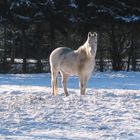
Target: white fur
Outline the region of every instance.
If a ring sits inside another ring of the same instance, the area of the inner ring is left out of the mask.
[[[62,76],[62,83],[64,90],[64,92],[66,96],[68,95],[67,86],[67,81],[68,77],[72,75],[79,76],[80,84],[80,91],[81,95],[84,95],[85,93],[86,88],[86,84],[91,75],[93,70],[95,66],[95,59],[97,48],[97,33],[93,33],[93,35],[90,31],[88,34],[87,41],[83,44],[85,45],[80,46],[77,50],[73,50],[69,48],[65,47],[58,48],[53,51],[50,56],[50,62],[51,70],[52,82],[53,94],[56,95],[58,94],[57,79],[58,72],[60,72]]]

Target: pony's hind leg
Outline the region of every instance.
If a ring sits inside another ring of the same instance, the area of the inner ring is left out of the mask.
[[[53,94],[54,95],[56,96],[58,94],[58,90],[57,79],[58,71],[55,69],[51,69],[51,78],[52,88],[53,92],[52,90]]]
[[[67,97],[68,95],[67,87],[67,83],[68,75],[67,74],[61,71],[60,71],[62,78],[62,84],[64,91],[64,93]]]

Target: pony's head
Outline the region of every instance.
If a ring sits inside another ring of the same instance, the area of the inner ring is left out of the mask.
[[[95,32],[93,33],[89,32],[88,34],[88,38],[87,41],[92,50],[94,54],[96,54],[97,48],[97,33]]]

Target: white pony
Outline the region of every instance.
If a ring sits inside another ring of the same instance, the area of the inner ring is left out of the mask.
[[[80,46],[77,50],[73,50],[69,48],[65,47],[61,47],[56,49],[51,53],[50,58],[51,73],[52,83],[53,95],[57,95],[58,93],[57,78],[58,72],[60,72],[62,76],[62,83],[64,90],[65,95],[68,96],[67,85],[67,80],[69,76],[74,75],[79,77],[80,83],[80,91],[81,95],[84,95],[85,93],[86,88],[86,84],[91,75],[93,70],[95,66],[95,59],[97,48],[97,33],[94,32],[93,35],[90,31],[88,34],[87,41],[83,44],[85,45]]]

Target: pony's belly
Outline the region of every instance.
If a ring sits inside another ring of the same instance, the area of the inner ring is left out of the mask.
[[[64,72],[69,75],[74,76],[78,76],[78,70],[76,65],[76,67],[71,65],[72,66],[61,66],[60,70]]]

